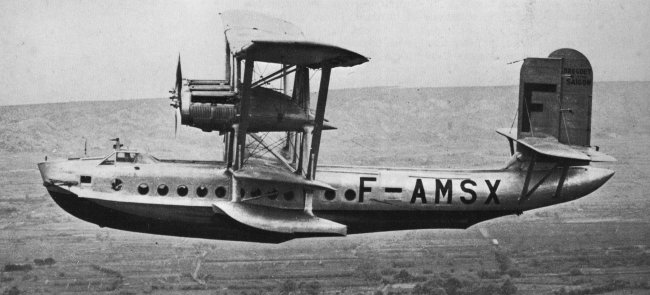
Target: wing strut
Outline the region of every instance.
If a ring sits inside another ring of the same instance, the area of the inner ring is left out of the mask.
[[[251,86],[254,63],[254,59],[249,56],[245,61],[244,80],[241,88],[242,93],[240,105],[240,112],[239,125],[237,129],[235,129],[237,140],[237,147],[234,166],[234,170],[239,170],[243,164],[244,155],[246,146],[246,138],[250,115]]]
[[[528,189],[536,161],[536,153],[533,153],[531,157],[531,158],[527,171],[522,192],[519,198],[520,203],[524,201],[528,198],[529,194],[528,193]]]
[[[561,196],[562,188],[566,179],[569,167],[569,165],[568,164],[564,164],[562,167],[562,172],[561,177],[558,183],[558,187],[557,187],[555,195],[552,197],[557,198]]]
[[[546,181],[548,177],[552,175],[558,167],[562,167],[560,178],[553,198],[557,198],[561,196],[562,189],[568,173],[569,164],[565,163],[558,163],[552,168],[529,190],[528,188],[532,177],[532,173],[534,168],[536,159],[533,157],[529,165],[528,170],[526,174],[526,178],[524,182],[524,187],[520,196],[518,200],[520,204],[525,201],[535,192],[538,187]]]
[[[314,122],[315,124],[313,132],[311,151],[309,157],[307,179],[313,180],[315,177],[320,144],[327,99],[331,69],[331,65],[326,64],[322,66],[321,74],[321,78],[316,111]]]

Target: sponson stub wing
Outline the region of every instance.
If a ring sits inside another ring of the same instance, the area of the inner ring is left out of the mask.
[[[331,185],[320,181],[308,179],[283,166],[277,159],[267,158],[250,158],[248,163],[238,170],[231,171],[233,177],[243,195],[240,200],[233,202],[217,202],[213,204],[213,210],[218,214],[224,214],[238,222],[254,228],[277,233],[313,235],[319,236],[324,235],[346,235],[348,226],[315,216],[311,211],[311,205],[301,190],[336,190]],[[284,198],[288,188],[300,188],[298,193],[291,195],[303,200],[297,203],[290,204],[281,202],[269,201],[269,196],[273,199]]]
[[[309,180],[293,172],[269,159],[260,159],[256,161],[254,159],[250,159],[248,164],[244,166],[240,169],[232,172],[234,177],[238,180],[249,182],[256,182],[277,183],[300,186],[308,189],[323,190],[334,190],[334,188],[328,184],[317,180]]]
[[[216,213],[224,213],[235,220],[239,222],[255,228],[273,232],[295,234],[313,234],[324,235],[329,234],[342,235],[346,235],[347,231],[347,226],[329,220],[317,217],[304,211],[287,209],[273,208],[246,203],[226,202],[219,202],[212,205]]]

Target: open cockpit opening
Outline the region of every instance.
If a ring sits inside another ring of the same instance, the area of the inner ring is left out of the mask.
[[[119,152],[114,152],[108,156],[104,158],[100,165],[116,165],[114,164],[119,163],[136,164],[134,163],[143,164],[151,164],[159,161],[156,158],[150,155],[140,153],[136,151],[117,151]]]

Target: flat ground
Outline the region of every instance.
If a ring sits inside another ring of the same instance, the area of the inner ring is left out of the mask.
[[[89,154],[103,154],[111,148],[107,138],[121,136],[130,144],[162,157],[189,158],[219,158],[219,137],[182,127],[176,139],[173,134],[173,114],[165,100],[141,100],[0,107],[0,249],[0,292],[45,293],[177,293],[188,289],[195,293],[218,294],[296,293],[353,294],[397,293],[446,294],[510,294],[513,285],[520,294],[650,294],[650,223],[648,199],[650,164],[647,148],[650,138],[650,82],[609,82],[595,85],[592,142],[620,161],[603,165],[618,172],[611,181],[592,195],[567,204],[540,209],[475,225],[467,230],[425,230],[356,235],[340,238],[299,239],[276,245],[165,237],[100,228],[69,216],[47,196],[34,165],[45,157],[64,157],[83,153],[84,136],[89,142]],[[508,157],[507,142],[492,131],[499,127],[509,127],[515,114],[518,88],[514,87],[442,88],[414,89],[380,88],[331,91],[327,118],[340,129],[324,135],[323,163],[342,164],[438,167],[493,167],[502,165]]]

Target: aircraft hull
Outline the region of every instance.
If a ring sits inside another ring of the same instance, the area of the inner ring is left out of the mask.
[[[50,196],[65,211],[79,219],[105,227],[128,231],[155,234],[198,238],[257,242],[277,243],[300,237],[322,236],[324,235],[290,234],[273,233],[244,225],[224,215],[214,213],[211,208],[198,206],[193,207],[152,204],[138,204],[88,199],[76,195],[62,188],[56,186],[48,189]],[[465,228],[482,221],[506,215],[515,214],[515,211],[494,211],[484,212],[476,211],[438,212],[434,213],[422,211],[417,212],[371,211],[322,210],[313,212],[317,216],[348,225],[348,234],[398,230],[438,228]]]
[[[138,210],[145,212],[158,212],[168,216],[179,216],[179,218],[167,219],[151,218],[125,212],[114,208],[125,205],[109,201],[100,203],[95,200],[80,197],[57,186],[47,189],[50,195],[57,205],[70,214],[82,220],[96,224],[101,227],[107,227],[121,230],[144,233],[196,238],[243,241],[273,243],[280,243],[296,237],[292,235],[274,233],[260,230],[243,225],[223,215],[216,215],[209,207],[193,207],[150,204],[139,206]],[[193,218],[186,218],[189,214]]]
[[[501,216],[521,213],[527,210],[569,201],[587,195],[605,183],[614,173],[610,170],[586,166],[570,168],[560,197],[555,196],[561,172],[558,168],[538,170],[532,173],[529,189],[534,191],[527,200],[520,201],[526,170],[425,170],[381,168],[325,167],[318,171],[318,177],[336,188],[334,199],[324,191],[316,191],[314,195],[313,212],[316,216],[346,225],[348,234],[399,230],[445,228],[466,228],[483,221]],[[49,178],[63,178],[61,171],[73,172],[64,168],[56,168],[57,163],[39,165],[49,194],[59,206],[72,215],[100,226],[130,231],[155,234],[213,239],[277,243],[300,237],[319,236],[324,234],[291,234],[266,231],[249,226],[215,210],[213,204],[220,202],[230,202],[228,197],[220,198],[210,195],[200,198],[194,196],[174,197],[172,192],[167,196],[158,196],[154,190],[144,195],[129,190],[128,185],[135,187],[142,182],[154,184],[162,178],[171,188],[188,180],[187,176],[175,179],[159,174],[161,169],[154,169],[158,174],[150,178],[143,174],[134,180],[125,182],[125,187],[120,193],[109,190],[101,191],[101,187],[85,187],[77,185],[48,183]],[[228,186],[220,177],[224,172],[217,165],[209,164],[215,169],[207,169],[205,164],[196,164],[202,174],[193,175],[192,179],[204,179],[207,186],[212,188],[218,185]],[[281,207],[285,209],[300,209],[305,206],[298,197],[290,201],[281,194],[273,199],[266,197],[250,200],[257,205]],[[255,182],[249,183],[244,182],[239,184],[249,195],[257,189]],[[390,188],[396,189],[399,183],[400,194],[386,193]],[[349,190],[355,192],[355,198],[347,199],[346,194]],[[291,185],[284,188],[276,187],[281,191],[294,190]],[[109,181],[103,180],[95,185],[108,185]],[[471,199],[470,187],[477,197]],[[262,193],[270,188],[261,186]],[[143,167],[138,172],[149,170]],[[468,179],[476,185],[469,185]],[[170,175],[179,171],[171,170]]]

